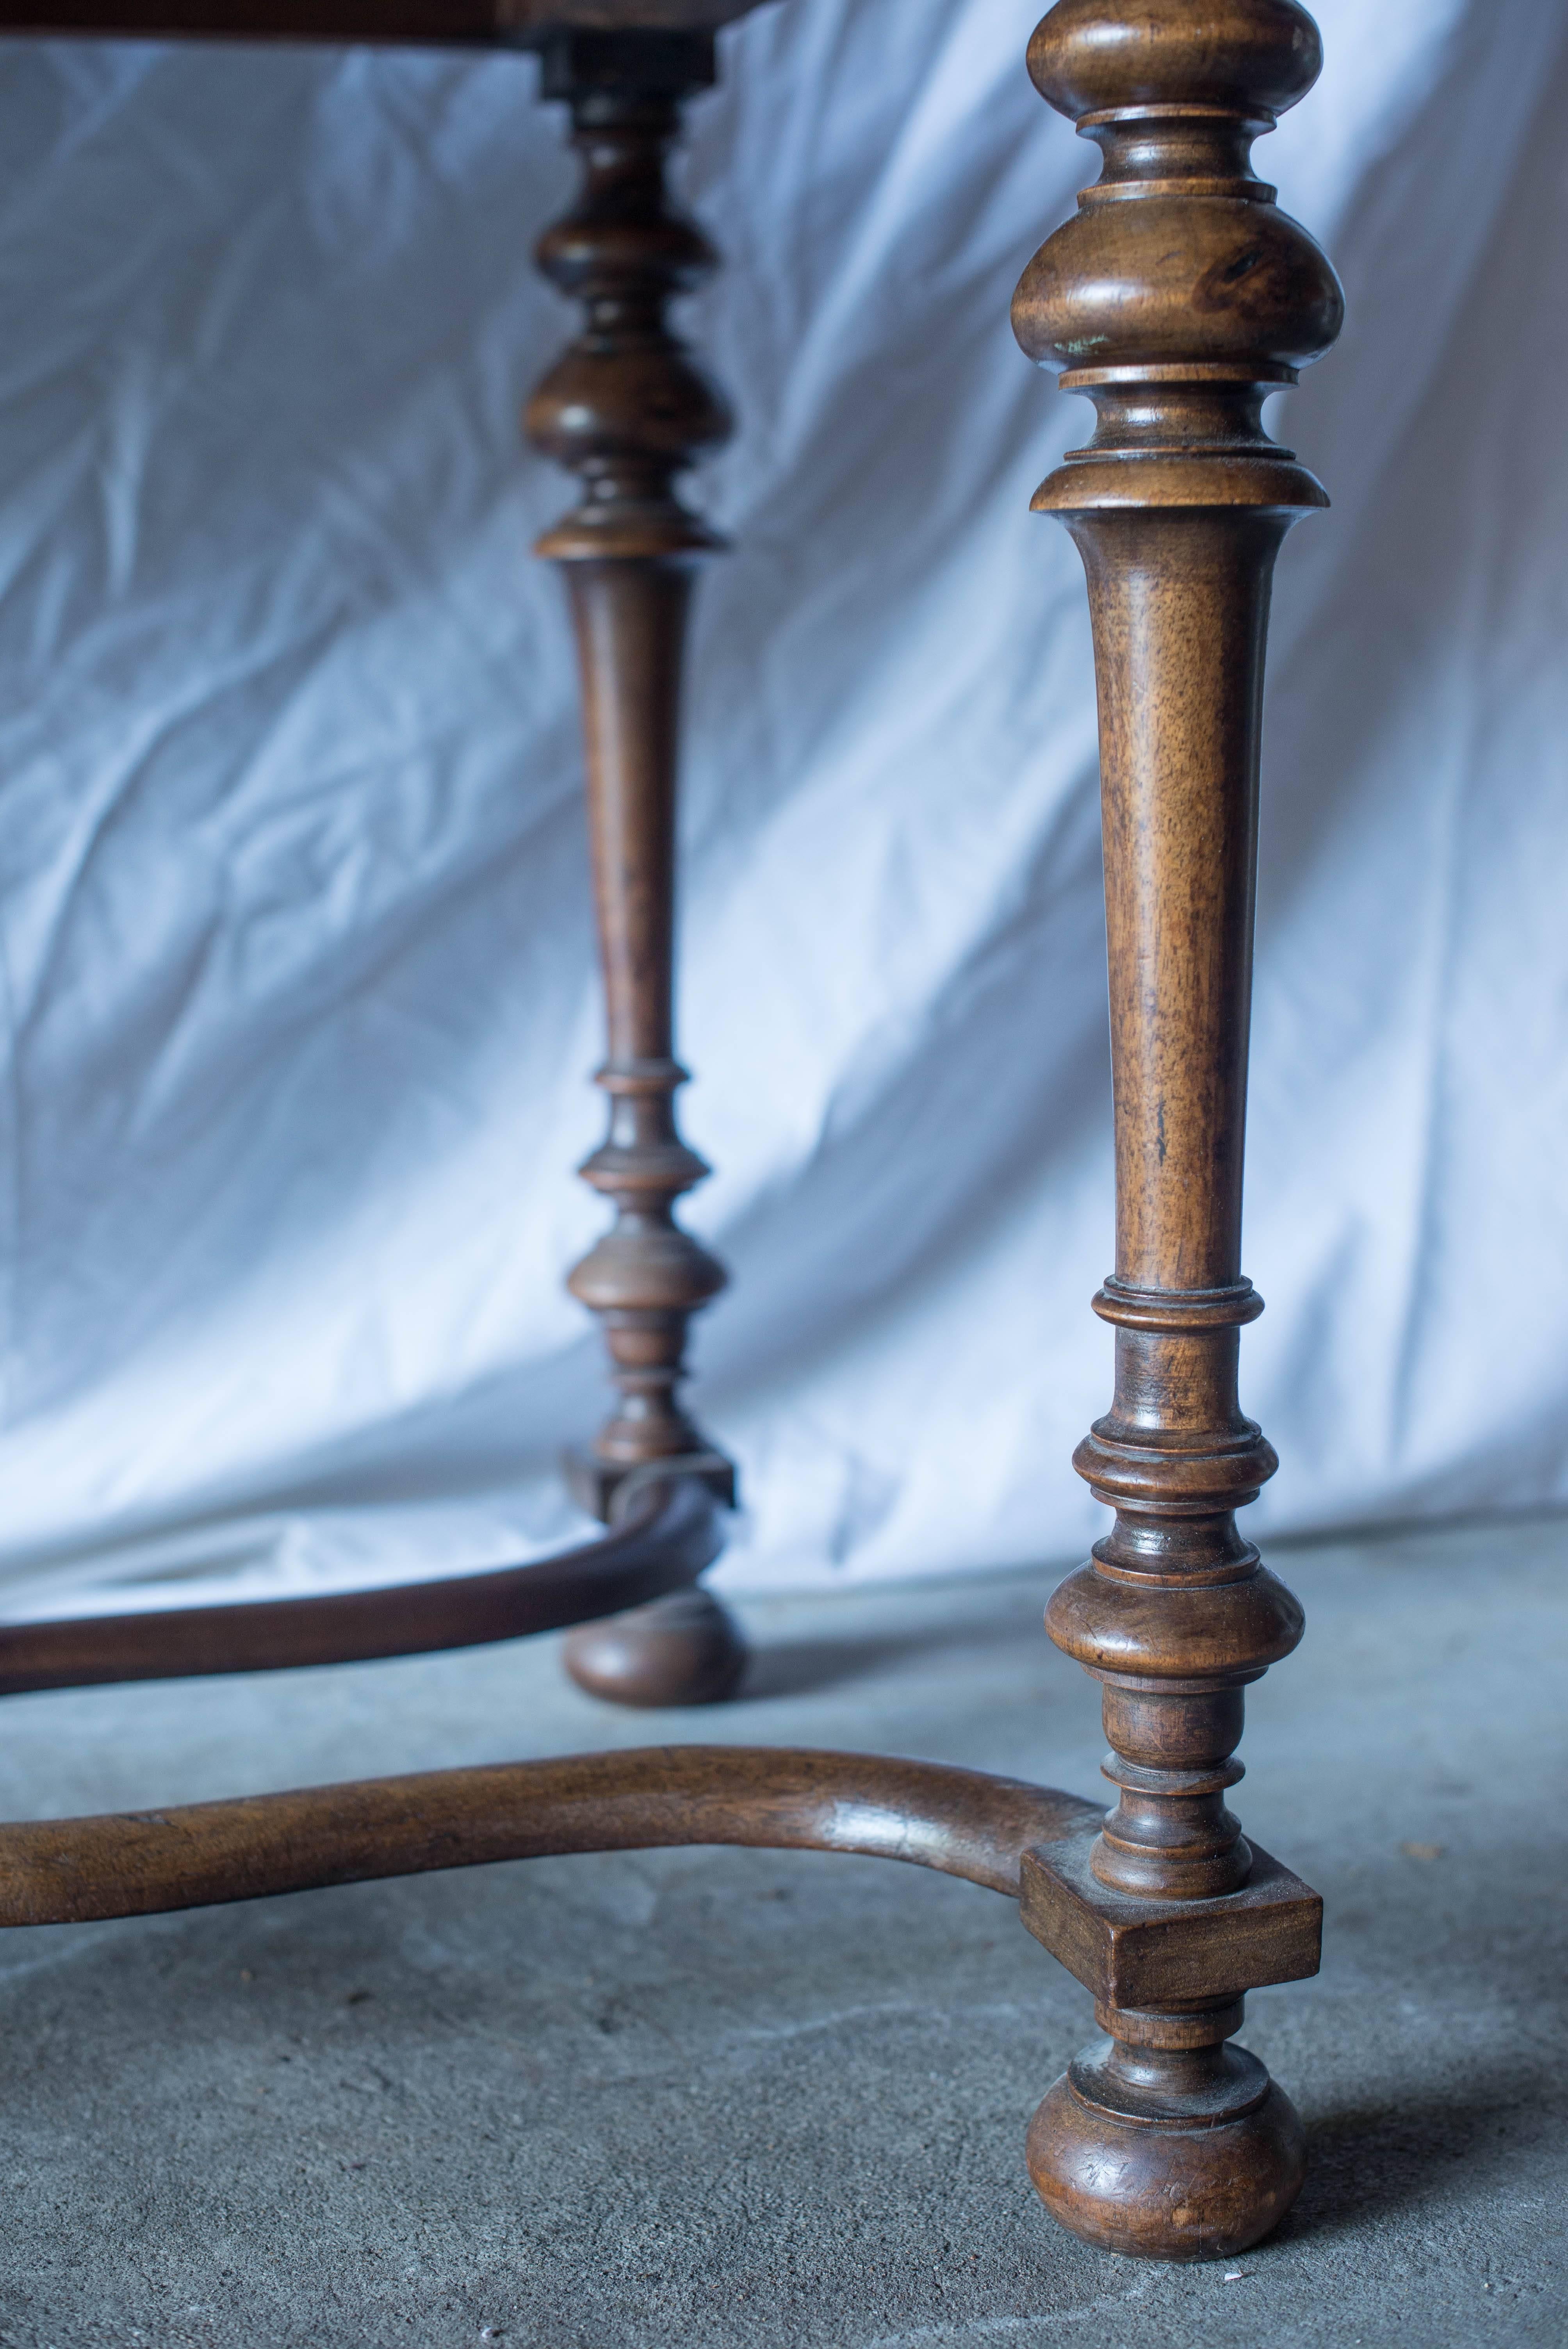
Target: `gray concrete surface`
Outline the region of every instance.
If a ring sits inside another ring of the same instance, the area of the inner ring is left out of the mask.
[[[333,1891],[156,1920],[9,1935],[0,1952],[0,2342],[14,2349],[510,2344],[510,2349],[1146,2349],[1146,2344],[1549,2344],[1568,2340],[1564,1651],[1568,1651],[1568,1524],[1459,1528],[1275,1554],[1309,1608],[1308,1642],[1253,1694],[1243,1817],[1326,1894],[1327,1963],[1318,1982],[1254,1995],[1244,2036],[1291,2088],[1313,2130],[1314,2171],[1279,2238],[1239,2261],[1171,2271],[1100,2257],[1054,2230],[1026,2185],[1020,2143],[1032,2106],[1092,2027],[1087,1997],[1025,1936],[1006,1901],[914,1869],[823,1856],[698,1851],[566,1859]],[[560,1682],[552,1643],[307,1675],[11,1700],[0,1767],[6,1816],[143,1805],[413,1766],[687,1736],[878,1748],[984,1765],[1093,1792],[1099,1750],[1092,1691],[1037,1630],[1046,1573],[748,1607],[762,1660],[750,1697],[704,1716],[609,1716]]]

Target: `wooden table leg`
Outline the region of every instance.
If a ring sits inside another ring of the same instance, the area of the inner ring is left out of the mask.
[[[1263,1309],[1240,1267],[1241,1212],[1263,661],[1274,558],[1294,520],[1327,502],[1315,481],[1263,431],[1262,400],[1334,341],[1343,304],[1333,269],[1250,170],[1250,142],[1311,87],[1321,62],[1316,27],[1292,0],[1061,0],[1035,32],[1028,65],[1040,92],[1104,150],[1103,176],[1026,269],[1014,308],[1021,345],[1095,403],[1098,429],[1036,495],[1073,533],[1088,572],[1099,690],[1116,1132],[1117,1262],[1094,1307],[1116,1330],[1116,1398],[1075,1457],[1116,1526],[1050,1603],[1050,1636],[1101,1682],[1117,1806],[1094,1843],[1037,1868],[1026,1920],[1096,1991],[1103,2037],[1049,2093],[1030,2132],[1030,2170],[1048,2209],[1107,2249],[1172,2258],[1234,2253],[1270,2230],[1298,2190],[1305,2156],[1295,2110],[1256,2059],[1224,2044],[1241,2023],[1243,1990],[1315,1968],[1315,1898],[1247,1845],[1223,1798],[1238,1777],[1244,1687],[1300,1639],[1302,1612],[1234,1523],[1277,1461],[1236,1397],[1239,1330]]]
[[[665,323],[667,303],[709,273],[717,258],[702,231],[670,205],[664,171],[684,98],[714,80],[714,40],[703,33],[554,34],[542,49],[542,96],[569,102],[584,177],[575,207],[541,240],[540,266],[585,309],[584,331],[544,378],[526,413],[533,443],[582,479],[579,505],[541,540],[537,552],[562,564],[569,591],[581,671],[594,897],[606,1002],[609,1053],[597,1079],[611,1098],[608,1138],[580,1171],[616,1206],[615,1225],[570,1276],[573,1291],[600,1316],[622,1400],[591,1450],[569,1463],[574,1490],[605,1519],[634,1482],[677,1462],[733,1501],[734,1470],[694,1424],[680,1399],[687,1319],[725,1284],[724,1268],[673,1219],[674,1202],[709,1171],[676,1132],[672,1097],[687,1074],[674,1057],[672,1004],[678,705],[688,600],[696,562],[723,544],[675,494],[675,478],[730,433],[727,406]],[[696,1588],[570,1636],[566,1668],[593,1692],[633,1704],[693,1704],[732,1693],[747,1656],[731,1618],[707,1591]]]

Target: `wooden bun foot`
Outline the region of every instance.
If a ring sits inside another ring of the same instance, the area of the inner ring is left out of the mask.
[[[1031,2178],[1048,2211],[1066,2228],[1100,2249],[1125,2255],[1181,2261],[1235,2256],[1258,2242],[1279,2223],[1300,2190],[1305,2172],[1305,2135],[1295,2109],[1256,2059],[1233,2047],[1202,2051],[1202,2059],[1159,2068],[1147,2061],[1149,2054],[1105,2039],[1084,2052],[1048,2092],[1027,2132],[1027,2160]]]
[[[731,1615],[705,1589],[696,1587],[671,1594],[645,1606],[575,1629],[563,1642],[562,1660],[569,1676],[585,1692],[606,1701],[640,1708],[689,1706],[720,1702],[737,1693],[749,1654]]]

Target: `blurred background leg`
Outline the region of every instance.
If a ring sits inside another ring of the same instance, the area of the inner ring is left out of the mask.
[[[542,95],[569,102],[583,176],[577,204],[541,240],[540,266],[585,309],[584,330],[548,374],[527,409],[533,443],[581,478],[579,505],[541,541],[538,552],[563,565],[581,673],[594,900],[605,990],[608,1052],[597,1079],[611,1099],[608,1136],[580,1171],[616,1207],[614,1225],[571,1275],[571,1289],[601,1318],[620,1400],[590,1449],[567,1462],[574,1493],[606,1521],[629,1482],[678,1463],[733,1503],[734,1470],[690,1420],[681,1399],[687,1319],[724,1286],[724,1268],[674,1220],[674,1203],[709,1171],[677,1133],[672,1098],[686,1074],[674,1056],[672,991],[679,696],[688,603],[695,563],[722,543],[675,494],[675,478],[730,432],[727,406],[665,324],[666,305],[713,268],[717,256],[699,229],[670,206],[664,172],[684,98],[714,79],[711,36],[655,33],[559,35],[542,52]],[[746,1652],[729,1616],[706,1591],[693,1590],[573,1633],[564,1651],[568,1671],[593,1692],[639,1706],[706,1702],[731,1694],[743,1673]]]

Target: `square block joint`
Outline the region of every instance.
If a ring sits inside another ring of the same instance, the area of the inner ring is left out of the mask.
[[[1323,1903],[1319,1895],[1253,1843],[1253,1867],[1246,1886],[1214,1899],[1156,1902],[1134,1899],[1100,1883],[1088,1864],[1099,1826],[1095,1820],[1073,1834],[1023,1853],[1019,1912],[1026,1926],[1101,2002],[1131,2009],[1159,2008],[1232,1996],[1264,1985],[1308,1978],[1319,1971]]]

